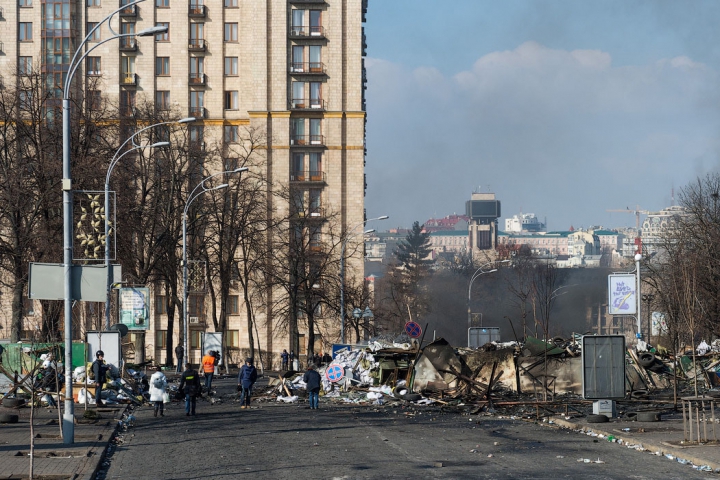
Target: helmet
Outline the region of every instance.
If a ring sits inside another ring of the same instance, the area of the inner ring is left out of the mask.
[[[102,350],[98,350],[96,353],[96,357],[104,356],[104,352]]]

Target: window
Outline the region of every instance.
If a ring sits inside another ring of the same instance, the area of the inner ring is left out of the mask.
[[[292,58],[291,71],[296,72],[304,72],[304,47],[295,45],[292,48]]]
[[[238,76],[238,57],[225,57],[224,70],[224,76]]]
[[[191,330],[190,333],[190,348],[193,349],[200,349],[201,345],[201,330]]]
[[[299,36],[300,35],[304,35],[304,24],[305,24],[304,20],[305,10],[300,9],[292,10],[292,16],[291,35]]]
[[[304,175],[304,169],[305,157],[303,153],[299,153],[295,152],[297,153],[293,153],[292,160],[291,173],[293,180],[301,181],[305,180]]]
[[[226,341],[227,343],[227,347],[234,348],[238,348],[239,346],[239,331],[237,330],[228,330],[227,333]]]
[[[18,71],[18,75],[28,75],[32,73],[32,57],[28,56],[19,56]]]
[[[204,303],[205,297],[202,295],[189,295],[188,300],[188,314],[191,316],[199,316],[204,314]]]
[[[310,119],[309,124],[310,122],[310,132],[309,130],[310,138],[310,144],[322,144],[321,127],[321,119]]]
[[[224,110],[239,110],[239,91],[225,91],[224,100]]]
[[[227,8],[238,8],[238,0],[224,0],[224,7]]]
[[[20,22],[18,29],[18,40],[21,42],[30,42],[33,40],[32,29],[32,22]]]
[[[235,315],[239,314],[239,299],[238,295],[229,295],[227,298],[227,308],[228,314]]]
[[[310,152],[309,155],[309,173],[312,181],[322,181],[322,154],[319,152]]]
[[[310,82],[310,108],[322,108],[321,93],[321,82]]]
[[[29,111],[32,106],[32,92],[28,90],[21,90],[19,93],[19,105],[21,110]]]
[[[97,7],[101,6],[101,0],[86,0],[86,5],[89,7]]]
[[[158,314],[166,314],[167,312],[167,304],[165,295],[156,295],[155,298],[155,313]]]
[[[204,130],[203,126],[190,125],[188,129],[190,143],[197,144],[203,141],[204,135]]]
[[[189,79],[190,83],[199,84],[204,84],[204,57],[191,57],[189,69],[190,77]]]
[[[167,76],[170,74],[169,70],[169,66],[170,58],[168,57],[156,57],[156,75],[161,76]]]
[[[190,37],[189,42],[191,46],[201,47],[203,46],[204,32],[204,23],[190,23]]]
[[[157,42],[168,42],[169,40],[169,22],[157,22],[156,25],[159,26],[163,26],[168,28],[165,32],[157,34],[155,38]]]
[[[87,75],[94,76],[101,75],[101,57],[97,57],[93,56],[94,57],[87,57]]]
[[[238,23],[224,23],[224,42],[238,42]]]
[[[202,118],[204,115],[204,91],[190,91],[190,107],[192,116]]]
[[[166,349],[167,347],[167,330],[156,330],[155,347],[157,349]]]
[[[97,42],[101,40],[100,30],[98,27],[98,29],[94,31],[92,35],[88,40],[88,41]],[[86,27],[88,35],[98,24],[97,22],[96,22],[87,22],[87,26]]]
[[[101,109],[102,103],[102,92],[99,90],[88,90],[87,97],[87,106],[88,110],[97,110]]]
[[[132,56],[125,56],[121,58],[121,82],[127,84],[135,84],[135,61],[136,57]]]
[[[237,143],[239,139],[239,127],[236,125],[224,125],[224,139],[225,143]]]
[[[156,110],[161,111],[170,110],[170,91],[156,91]]]
[[[321,46],[309,46],[309,71],[311,72],[322,73],[321,52]]]
[[[292,81],[292,85],[291,108],[305,108],[305,100],[304,102],[305,94],[305,82]]]
[[[32,5],[32,0],[19,0],[18,4],[20,8],[21,7],[31,7]]]
[[[309,189],[309,207],[311,215],[314,213],[320,213],[321,205],[321,197],[322,189]]]
[[[134,112],[136,101],[136,92],[133,90],[121,90],[120,95],[120,104],[121,114],[128,116],[134,114]]]
[[[169,0],[156,0],[155,3],[157,8],[168,8],[170,7]]]

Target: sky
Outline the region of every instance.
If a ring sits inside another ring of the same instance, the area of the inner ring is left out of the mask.
[[[607,228],[635,226],[635,214],[607,210],[660,210],[678,201],[682,187],[720,168],[720,1],[712,0],[370,0],[365,28],[367,39],[367,188],[365,202],[368,218],[389,214],[390,219],[367,227],[382,230],[465,212],[465,204],[473,192],[494,193],[501,202],[503,219],[519,213],[533,213],[553,231],[602,225]]]

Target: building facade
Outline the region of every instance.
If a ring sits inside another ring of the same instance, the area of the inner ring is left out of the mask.
[[[189,127],[191,140],[206,142],[231,142],[240,127],[262,128],[266,134],[266,174],[269,180],[301,192],[316,213],[335,212],[344,231],[364,221],[365,103],[364,28],[368,0],[149,0],[120,10],[109,22],[113,32],[122,34],[139,32],[155,25],[168,26],[168,31],[154,37],[126,37],[102,43],[114,34],[104,25],[95,30],[83,48],[89,53],[72,80],[82,88],[92,78],[95,91],[85,97],[102,97],[119,106],[120,115],[131,114],[138,102],[152,102],[157,110],[172,110],[197,119]],[[52,89],[64,83],[73,53],[92,29],[112,12],[131,2],[124,0],[2,0],[3,35],[1,40],[0,71],[5,76],[28,69],[40,68]],[[165,344],[179,342],[178,329],[169,337],[162,298],[154,292],[146,355],[165,362]],[[259,348],[270,355],[288,347],[287,339],[273,330],[268,308],[259,310]],[[232,307],[226,339],[229,346],[241,349],[248,346],[242,303],[236,300],[236,307]],[[200,332],[212,329],[212,323],[201,318],[208,313],[199,311],[192,315],[190,359],[197,362],[201,355],[198,340]],[[347,250],[359,253],[345,261],[359,279],[363,277],[362,247]],[[363,242],[361,237],[347,241]]]

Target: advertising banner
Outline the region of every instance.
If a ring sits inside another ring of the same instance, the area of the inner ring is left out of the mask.
[[[636,315],[637,309],[636,278],[634,274],[613,274],[609,275],[608,290],[609,298],[608,302],[609,308],[609,314],[614,315]]]
[[[149,326],[149,289],[145,287],[121,288],[119,291],[119,301],[120,323],[125,324],[131,330],[147,330]]]

